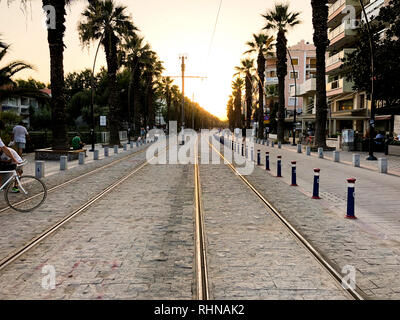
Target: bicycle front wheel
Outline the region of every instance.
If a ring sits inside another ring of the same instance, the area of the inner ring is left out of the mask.
[[[20,185],[15,185],[16,179],[14,182],[10,182],[5,192],[5,199],[9,206],[13,209],[20,212],[29,212],[34,210],[44,203],[47,195],[47,189],[44,183],[40,180],[33,176],[23,176],[19,178],[20,181]]]

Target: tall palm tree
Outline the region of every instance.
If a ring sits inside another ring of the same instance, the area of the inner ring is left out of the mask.
[[[65,95],[64,70],[63,64],[64,56],[64,48],[66,47],[64,43],[64,37],[66,28],[65,24],[66,8],[73,0],[42,0],[43,7],[50,5],[54,8],[56,17],[55,22],[55,28],[48,28],[48,42],[50,54],[50,77],[52,93],[51,98],[52,128],[52,135],[53,139],[52,144],[52,149],[57,150],[67,150],[69,145],[67,134],[66,103]],[[25,6],[32,0],[19,0]],[[89,4],[94,2],[97,0],[88,0]],[[15,0],[6,0],[10,3]]]
[[[234,100],[232,95],[230,95],[229,98],[227,105],[227,115],[229,128],[233,133],[234,127],[234,119],[235,121],[234,114]]]
[[[257,53],[257,64],[258,86],[258,99],[257,120],[259,125],[258,132],[258,138],[263,139],[264,137],[264,109],[263,111],[264,103],[264,92],[265,72],[266,56],[271,55],[271,51],[273,46],[274,37],[268,35],[264,33],[258,34],[253,34],[253,40],[246,43],[250,48],[245,54],[250,53]]]
[[[161,82],[160,85],[162,94],[164,95],[167,108],[166,116],[167,132],[169,132],[169,123],[171,116],[171,111],[172,97],[171,88],[173,81],[170,77],[164,77]]]
[[[244,82],[241,77],[237,77],[232,83],[232,88],[233,92],[232,93],[234,97],[234,105],[235,123],[235,127],[238,128],[243,128],[242,117],[242,93]]]
[[[291,28],[300,23],[298,17],[301,13],[297,12],[289,12],[289,4],[275,4],[275,7],[264,15],[261,15],[268,21],[264,29],[273,29],[277,31],[277,41],[276,46],[277,64],[278,86],[279,98],[278,121],[278,126],[277,135],[278,141],[283,142],[284,140],[284,131],[285,109],[285,78],[287,74],[287,44],[286,33],[290,27]]]
[[[140,86],[141,70],[143,67],[141,56],[145,56],[145,53],[150,50],[150,45],[144,42],[144,38],[139,37],[135,34],[126,37],[125,41],[122,46],[123,50],[119,53],[122,55],[121,59],[125,65],[129,68],[130,72],[130,78],[128,92],[128,110],[133,110],[134,134],[138,136],[140,133],[140,112],[141,108],[140,103]],[[129,111],[129,116],[132,116]],[[133,103],[133,109],[131,106]]]
[[[311,0],[311,2],[313,13],[313,23],[314,31],[313,40],[316,47],[316,65],[317,69],[316,74],[316,122],[314,146],[325,148],[326,146],[326,132],[327,110],[326,87],[326,76],[325,72],[326,68],[326,63],[325,59],[327,46],[329,46],[327,21],[328,19],[328,0]]]
[[[126,15],[126,6],[116,6],[113,0],[98,0],[90,4],[82,14],[85,20],[79,24],[78,28],[81,42],[85,45],[89,46],[92,41],[100,39],[105,51],[107,66],[107,74],[109,93],[109,111],[110,133],[110,144],[116,145],[120,145],[119,132],[119,118],[118,120],[119,94],[117,88],[116,74],[119,68],[117,51],[123,38],[128,34],[133,34],[136,29],[131,20],[130,16]]]
[[[240,66],[235,67],[235,70],[238,72],[234,75],[243,74],[245,75],[245,85],[246,107],[246,128],[250,130],[251,122],[252,108],[252,104],[253,96],[252,98],[253,86],[253,78],[252,74],[254,70],[254,60],[252,59],[243,59]]]

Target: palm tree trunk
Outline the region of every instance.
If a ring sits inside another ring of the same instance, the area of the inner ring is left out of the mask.
[[[107,76],[109,92],[109,101],[108,99],[109,107],[110,136],[110,145],[120,145],[119,130],[118,111],[118,101],[119,96],[117,90],[117,85],[116,74],[118,69],[117,58],[117,50],[116,45],[117,41],[116,37],[113,32],[107,30],[103,41],[106,53],[106,58],[108,70]]]
[[[65,29],[65,17],[66,13],[65,8],[65,1],[47,0],[42,0],[43,6],[48,5],[52,5],[55,9],[57,19],[56,20],[56,29],[48,29],[48,41],[50,53],[51,86],[52,92],[51,104],[52,122],[52,133],[53,138],[52,145],[53,150],[65,150],[69,147],[67,135],[66,104],[64,93],[64,76],[63,59],[64,43],[63,41]]]
[[[276,53],[277,51],[277,64],[278,86],[279,103],[278,112],[278,119],[277,138],[279,142],[284,142],[285,106],[285,78],[287,74],[287,57],[286,53],[287,47],[287,41],[283,30],[279,30],[277,38]]]
[[[245,79],[246,87],[246,128],[249,129],[250,129],[251,124],[252,106],[252,89],[251,76],[249,72],[247,72],[246,75],[246,81]]]
[[[314,42],[316,49],[317,70],[316,75],[316,125],[314,146],[326,148],[326,133],[327,111],[326,84],[326,66],[325,57],[328,44],[327,28],[328,10],[327,1],[313,0],[311,1],[313,12]]]
[[[167,131],[169,134],[169,122],[170,118],[171,100],[171,96],[169,88],[169,87],[167,84],[166,91],[166,96],[167,110],[166,121]]]
[[[264,139],[264,91],[265,69],[265,64],[266,60],[264,57],[263,53],[260,51],[257,62],[258,66],[258,72],[259,80],[258,85],[259,97],[258,118],[259,127],[258,132],[258,138],[263,139]]]

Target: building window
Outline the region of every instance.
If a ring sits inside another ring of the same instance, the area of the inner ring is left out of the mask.
[[[362,94],[359,96],[360,102],[359,107],[360,109],[364,109],[365,107],[365,96],[366,95]]]
[[[339,111],[352,110],[353,108],[353,99],[351,99],[347,100],[339,101]]]
[[[297,66],[299,62],[298,58],[294,58],[293,60],[292,58],[292,64],[295,66]]]
[[[290,72],[290,79],[295,79],[293,78],[299,79],[299,75],[298,71],[292,72],[294,71]]]
[[[29,106],[29,99],[25,97],[22,97],[21,100],[21,105],[24,106]]]
[[[299,98],[289,97],[288,104],[288,106],[293,107],[295,106],[296,103],[296,106],[299,106],[298,99]]]
[[[275,71],[272,71],[268,72],[268,77],[277,77],[277,72]]]

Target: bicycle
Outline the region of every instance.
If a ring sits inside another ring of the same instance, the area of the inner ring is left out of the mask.
[[[13,209],[20,212],[30,212],[36,209],[43,204],[47,196],[47,189],[44,183],[39,179],[33,176],[25,175],[20,176],[17,172],[18,169],[28,163],[26,159],[22,163],[18,164],[14,170],[0,171],[0,174],[11,174],[11,177],[0,187],[0,191],[5,191],[4,195],[6,203]],[[16,191],[15,186],[19,186]]]

